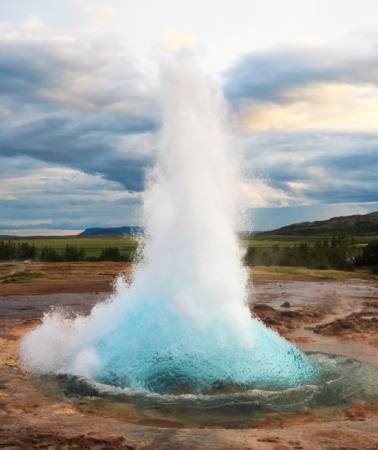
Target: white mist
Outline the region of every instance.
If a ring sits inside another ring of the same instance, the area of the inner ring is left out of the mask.
[[[162,94],[163,126],[157,163],[148,177],[144,204],[147,241],[143,260],[136,268],[133,283],[129,288],[119,279],[117,291],[106,303],[96,306],[88,317],[81,317],[71,320],[56,313],[45,316],[43,323],[24,338],[22,345],[22,359],[30,369],[38,372],[69,373],[128,388],[142,388],[157,392],[174,392],[178,389],[196,393],[210,388],[218,382],[240,384],[256,387],[269,386],[287,387],[307,382],[316,376],[316,368],[300,351],[252,317],[246,303],[247,289],[247,273],[241,262],[241,252],[236,233],[241,226],[241,206],[239,200],[240,177],[238,163],[227,131],[225,110],[220,92],[209,87],[207,81],[187,58],[179,58],[165,65],[162,72]]]

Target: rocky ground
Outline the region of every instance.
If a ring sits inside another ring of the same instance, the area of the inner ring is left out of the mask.
[[[295,415],[272,414],[260,420],[255,427],[246,429],[188,428],[153,422],[147,426],[128,422],[105,413],[101,415],[86,412],[63,400],[46,396],[35,385],[28,374],[23,371],[18,358],[19,339],[32,327],[39,323],[42,314],[52,306],[64,306],[75,312],[87,312],[95,304],[108,296],[115,275],[122,269],[127,275],[130,269],[119,264],[95,263],[96,264],[34,265],[0,265],[0,279],[9,280],[0,284],[0,448],[11,449],[179,449],[218,449],[222,450],[272,449],[276,450],[295,449],[378,449],[378,405],[360,402],[341,408],[312,410],[307,408]],[[306,351],[322,351],[342,354],[378,365],[378,283],[372,280],[350,279],[339,281],[311,276],[291,276],[257,270],[254,277],[254,287],[250,299],[252,313]],[[26,271],[40,274],[18,283],[16,275]]]

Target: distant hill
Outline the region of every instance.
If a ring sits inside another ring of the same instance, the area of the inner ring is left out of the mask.
[[[96,228],[89,228],[85,229],[82,233],[79,234],[79,236],[88,236],[107,235],[111,235],[134,234],[141,233],[143,232],[143,228],[139,226],[123,226],[121,227]]]
[[[321,221],[306,222],[298,223],[282,227],[271,231],[258,233],[260,235],[326,235],[343,232],[355,235],[367,235],[378,234],[378,211],[363,215],[356,215],[336,217]]]

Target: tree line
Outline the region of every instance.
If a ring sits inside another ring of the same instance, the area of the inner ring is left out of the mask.
[[[300,266],[317,269],[328,269],[351,270],[359,266],[370,266],[375,273],[378,269],[378,241],[373,241],[369,243],[361,249],[356,248],[355,238],[342,234],[328,238],[317,239],[312,242],[305,242],[289,247],[274,245],[268,248],[262,248],[250,246],[247,249],[244,260],[247,265],[251,266],[262,265],[269,266],[273,265],[282,266]]]
[[[63,251],[59,251],[51,246],[45,246],[40,249],[36,249],[35,245],[23,242],[19,243],[9,240],[0,240],[0,260],[4,261],[11,260],[38,260],[46,262],[55,262],[68,261],[72,262],[77,261],[116,261],[131,262],[135,255],[135,248],[130,248],[121,253],[119,247],[104,247],[99,256],[87,256],[84,248],[73,245],[66,245]]]
[[[361,249],[357,248],[354,238],[340,233],[330,238],[317,239],[312,242],[308,241],[289,247],[274,245],[270,247],[259,247],[249,246],[244,257],[245,264],[251,266],[262,265],[269,266],[273,265],[282,266],[302,266],[310,268],[352,270],[356,267],[366,266],[371,268],[374,273],[378,273],[378,241],[372,241]],[[98,256],[88,256],[84,248],[73,245],[66,245],[64,249],[60,251],[47,245],[39,249],[34,245],[24,242],[16,242],[12,240],[0,240],[0,261],[17,260],[38,260],[46,262],[81,261],[115,261],[132,262],[135,256],[136,248],[131,247],[121,252],[119,247],[104,247]]]

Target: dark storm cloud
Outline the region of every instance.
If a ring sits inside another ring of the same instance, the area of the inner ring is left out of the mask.
[[[308,192],[308,197],[320,200],[329,199],[334,202],[378,202],[378,182],[377,178],[378,168],[378,136],[375,148],[361,147],[360,151],[352,154],[340,155],[324,155],[309,161],[309,164],[321,165],[325,168],[328,175],[320,186],[314,185],[312,190]]]
[[[32,44],[20,41],[0,41],[0,94],[6,97],[11,96],[23,97],[23,101],[39,97],[35,95],[37,89],[57,83],[61,79],[62,75],[60,71],[62,64],[49,46],[41,44]]]
[[[130,150],[116,151],[118,139],[122,135],[147,133],[156,126],[150,121],[138,119],[134,120],[127,117],[123,120],[119,117],[105,117],[101,114],[93,115],[92,119],[79,117],[72,118],[60,117],[48,117],[19,126],[12,127],[0,126],[0,154],[4,156],[19,156],[24,155],[44,162],[71,167],[90,173],[101,173],[109,179],[120,182],[128,189],[139,191],[143,189],[144,171],[151,161],[151,154],[136,154]]]
[[[367,50],[357,52],[350,48],[338,47],[297,47],[293,46],[281,47],[247,54],[239,58],[236,62],[225,74],[226,83],[225,88],[226,95],[233,101],[239,101],[249,99],[259,101],[284,101],[284,91],[289,88],[304,86],[311,83],[318,82],[373,83],[378,85],[378,45]]]
[[[99,173],[111,180],[120,182],[129,190],[141,191],[143,187],[144,171],[151,161],[152,140],[145,137],[153,134],[159,125],[156,101],[139,87],[142,75],[138,73],[126,55],[118,50],[109,49],[102,44],[83,46],[77,42],[61,41],[55,39],[29,40],[21,36],[12,40],[0,38],[0,97],[1,103],[0,156],[23,156],[49,163],[71,167],[93,174]],[[124,141],[129,135],[145,142],[145,147],[137,152]]]

